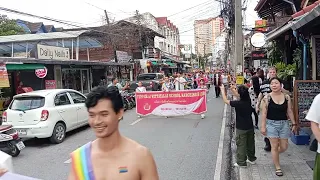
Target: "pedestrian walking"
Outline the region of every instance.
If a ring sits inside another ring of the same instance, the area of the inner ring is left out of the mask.
[[[219,72],[216,72],[213,77],[214,87],[215,85],[215,91],[216,97],[217,99],[220,95],[220,91],[221,93],[220,87],[222,84],[221,80],[221,76]]]
[[[283,173],[281,169],[279,158],[279,153],[285,152],[288,147],[288,139],[290,136],[290,129],[288,117],[292,122],[292,126],[291,130],[295,133],[297,132],[297,125],[295,121],[293,112],[292,107],[292,103],[289,95],[286,94],[281,91],[282,87],[281,79],[274,77],[270,79],[270,83],[271,93],[267,94],[263,99],[262,106],[261,122],[261,126],[260,130],[262,134],[268,138],[271,144],[271,150],[273,162],[276,169],[275,174],[278,176],[283,176]]]
[[[236,162],[233,166],[240,167],[246,167],[247,163],[254,164],[256,160],[255,151],[255,135],[252,118],[252,113],[253,109],[252,108],[250,99],[248,89],[247,87],[243,85],[239,86],[235,95],[239,97],[239,100],[231,101],[228,100],[225,91],[224,85],[221,85],[221,90],[223,101],[227,104],[235,108],[236,114],[236,137],[237,153],[237,157]],[[235,88],[233,85],[231,89]]]
[[[318,142],[317,153],[315,160],[315,164],[313,170],[313,179],[315,180],[319,180],[320,178],[320,138],[320,115],[318,111],[319,111],[320,103],[320,94],[318,94],[314,99],[310,108],[307,114],[306,119],[310,121],[311,121],[311,127],[313,134]]]
[[[253,107],[253,112],[255,120],[255,128],[258,129],[258,118],[259,120],[258,114],[255,110],[255,107],[257,103],[258,97],[260,92],[260,88],[259,77],[255,76],[254,75],[251,79],[251,85],[248,90],[249,92],[250,97],[251,101],[252,109]]]

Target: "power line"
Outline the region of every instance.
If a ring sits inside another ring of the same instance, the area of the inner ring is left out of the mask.
[[[197,5],[191,7],[181,11],[168,16],[167,17],[175,16],[176,15],[184,12],[190,10],[199,6],[201,6],[205,4],[208,4],[213,1],[210,0],[208,1],[207,1]]]

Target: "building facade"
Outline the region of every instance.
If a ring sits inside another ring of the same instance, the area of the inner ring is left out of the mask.
[[[200,20],[196,20],[194,23],[194,31],[195,47],[195,51],[197,55],[199,55],[204,56],[204,55],[212,53],[213,47],[216,41],[216,39],[221,33],[224,27],[224,22],[222,18],[217,17],[215,18],[211,18]]]
[[[163,52],[167,53],[171,55],[179,57],[180,55],[180,51],[178,47],[178,46],[180,43],[180,37],[178,28],[171,22],[166,18],[168,17],[157,17],[156,19],[159,25],[160,30],[163,36],[165,36],[165,38],[159,37],[155,37],[155,47],[159,49]]]

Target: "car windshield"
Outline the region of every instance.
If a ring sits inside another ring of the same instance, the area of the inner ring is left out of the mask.
[[[12,103],[9,109],[14,110],[23,111],[35,109],[39,108],[44,106],[45,100],[45,98],[43,97],[18,97],[20,98],[15,98]]]
[[[156,79],[156,74],[141,74],[143,75],[139,75],[137,78],[137,80],[152,80]]]

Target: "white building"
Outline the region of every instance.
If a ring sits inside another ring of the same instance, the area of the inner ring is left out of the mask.
[[[178,46],[179,46],[180,42],[180,37],[178,28],[165,17],[157,17],[156,19],[162,32],[161,34],[165,36],[167,38],[156,37],[154,43],[155,43],[155,47],[160,49],[160,50],[166,54],[176,57],[179,57],[180,55],[180,50]]]
[[[218,61],[216,62],[217,64],[222,63],[223,65],[224,61],[223,61],[225,58],[225,54],[226,36],[227,36],[226,33],[221,33],[217,38],[216,36],[214,47],[213,45],[212,54],[213,60],[214,60]],[[219,61],[221,62],[218,62]]]
[[[180,56],[180,48],[179,50],[180,38],[179,31],[177,27],[165,17],[155,17],[150,13],[146,12],[148,13],[144,13],[139,17],[141,25],[142,25],[153,30],[158,33],[164,36],[165,38],[160,37],[156,36],[154,40],[154,47],[159,49],[161,52],[161,56],[164,56],[171,59],[178,59]],[[125,20],[135,23],[137,23],[137,17],[131,17]]]

